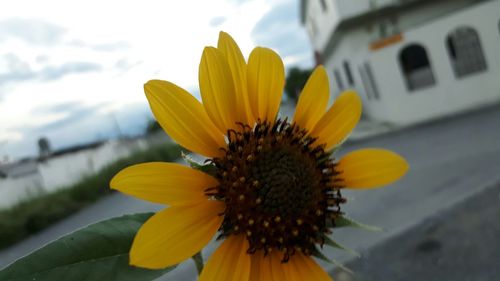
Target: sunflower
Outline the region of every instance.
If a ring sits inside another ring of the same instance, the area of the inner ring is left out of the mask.
[[[379,149],[363,149],[349,153],[337,161],[332,153],[352,131],[361,116],[361,100],[355,92],[349,91],[342,93],[328,110],[329,92],[328,76],[323,66],[316,67],[302,91],[292,121],[277,118],[285,81],[284,66],[279,56],[269,48],[255,47],[246,62],[237,44],[227,33],[220,32],[217,48],[205,47],[199,67],[199,82],[203,104],[183,89],[167,81],[151,80],[145,84],[145,92],[154,116],[165,131],[184,148],[207,157],[211,169],[203,171],[174,163],[147,163],[131,166],[118,173],[111,181],[111,188],[136,197],[170,206],[151,217],[138,231],[130,251],[130,265],[155,269],[177,264],[193,256],[209,243],[216,233],[223,242],[208,260],[200,276],[200,280],[331,280],[327,273],[311,257],[324,242],[324,235],[329,234],[341,212],[339,206],[347,201],[341,194],[343,188],[361,189],[377,187],[394,182],[405,174],[408,168],[407,162],[395,152]]]

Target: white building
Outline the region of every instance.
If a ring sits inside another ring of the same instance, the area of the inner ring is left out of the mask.
[[[310,36],[319,63],[323,63],[329,72],[332,92],[337,94],[348,88],[356,89],[363,98],[365,116],[373,120],[401,125],[406,125],[424,121],[486,105],[500,102],[500,0],[301,0],[301,18]]]

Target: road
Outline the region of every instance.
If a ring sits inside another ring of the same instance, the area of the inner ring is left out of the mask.
[[[358,148],[371,147],[378,147],[390,149],[399,153],[407,159],[411,167],[409,173],[400,181],[383,189],[369,190],[345,191],[344,195],[349,199],[343,208],[348,216],[362,222],[382,227],[385,231],[378,233],[373,233],[357,229],[346,229],[336,230],[333,235],[335,240],[365,254],[369,249],[422,223],[427,219],[465,200],[486,190],[488,186],[500,181],[500,105],[475,112],[406,129],[361,141],[344,145],[338,156]],[[0,268],[32,250],[72,230],[102,219],[126,213],[157,210],[162,206],[145,203],[119,194],[115,194],[76,214],[48,229],[0,253]],[[186,262],[163,280],[194,280],[192,262]],[[340,261],[347,262],[351,257],[343,252],[327,250],[326,255]],[[326,269],[333,270],[334,266],[325,264]],[[212,244],[208,249],[207,254],[214,248]]]
[[[486,190],[470,198],[448,210],[441,212],[410,229],[370,249],[362,258],[351,261],[347,266],[355,273],[349,274],[338,269],[334,276],[336,281],[376,281],[381,280],[430,281],[453,280],[482,281],[499,281],[500,271],[500,224],[498,220],[500,216],[500,184],[495,184]]]

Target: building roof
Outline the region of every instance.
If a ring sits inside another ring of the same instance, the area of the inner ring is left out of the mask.
[[[76,145],[60,149],[57,150],[51,153],[51,157],[55,156],[59,156],[67,154],[72,153],[78,152],[84,150],[97,148],[105,143],[105,141],[96,141],[89,143]]]

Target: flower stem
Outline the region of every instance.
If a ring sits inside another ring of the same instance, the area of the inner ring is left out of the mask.
[[[204,266],[203,259],[201,251],[200,251],[192,257],[193,260],[196,266],[198,272],[198,276],[200,275],[202,271]]]

